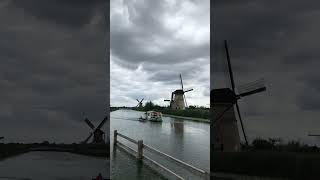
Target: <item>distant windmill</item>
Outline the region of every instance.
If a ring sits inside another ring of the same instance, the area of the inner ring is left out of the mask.
[[[104,137],[105,133],[101,130],[102,126],[104,125],[107,120],[107,118],[106,116],[96,128],[95,127],[86,117],[85,121],[89,127],[93,130],[90,134],[83,142],[85,144],[89,141],[92,136],[93,136],[93,139],[91,143],[99,144],[103,144],[105,143],[105,139]]]
[[[228,66],[229,75],[231,84],[231,89],[227,88],[213,89],[211,92],[211,104],[213,111],[213,119],[211,122],[212,135],[213,149],[220,151],[238,151],[240,148],[240,140],[238,128],[236,120],[236,116],[234,110],[234,104],[236,107],[236,109],[241,126],[242,132],[246,143],[248,146],[248,142],[244,127],[242,120],[238,103],[238,100],[243,97],[258,93],[266,90],[263,79],[242,86],[237,88],[239,94],[236,94],[235,86],[232,69],[230,61],[228,46],[227,41],[224,42]]]
[[[140,101],[137,99],[135,99],[139,102],[138,103],[136,107],[140,107],[139,108],[143,107],[143,103],[142,103],[144,99],[143,97]]]
[[[185,109],[185,107],[188,107],[185,95],[185,93],[194,90],[192,89],[184,90],[182,78],[181,73],[180,75],[181,89],[178,89],[173,92],[172,92],[170,100],[163,100],[166,101],[170,101],[170,105],[171,109],[178,110]]]

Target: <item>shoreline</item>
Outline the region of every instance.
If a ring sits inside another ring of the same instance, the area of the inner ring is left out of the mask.
[[[163,114],[163,116],[178,118],[185,119],[185,120],[194,121],[206,123],[210,123],[210,120],[208,119],[198,118],[192,117],[180,116],[167,114]]]
[[[199,118],[194,117],[180,116],[168,114],[164,114],[163,112],[163,116],[169,117],[178,118],[190,121],[200,122],[205,123],[210,123],[210,120],[209,119]],[[139,110],[135,110],[131,109],[130,110],[143,112],[145,111]],[[114,110],[112,111],[122,110],[120,107],[119,109]]]

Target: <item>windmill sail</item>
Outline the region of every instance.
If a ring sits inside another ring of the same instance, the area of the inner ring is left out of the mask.
[[[227,41],[225,39],[224,44],[224,49],[226,58],[228,73],[229,80],[226,82],[230,82],[231,87],[223,88],[214,88],[211,92],[211,100],[210,104],[213,111],[213,118],[211,126],[213,130],[211,135],[214,149],[217,149],[223,151],[238,151],[240,147],[240,141],[238,129],[236,119],[236,113],[240,122],[241,128],[246,144],[248,145],[247,137],[241,115],[240,110],[238,103],[239,98],[261,92],[266,90],[263,79],[260,79],[254,82],[237,87],[238,94],[236,94],[234,78]],[[236,109],[233,108],[236,106]]]
[[[239,96],[243,96],[242,97],[250,95],[261,92],[266,90],[265,83],[264,79],[262,78],[260,79],[259,79],[253,82],[243,85],[242,85],[238,87],[237,88],[239,95]]]
[[[85,121],[91,129],[95,129],[95,127],[86,117]]]
[[[226,55],[227,59],[228,67],[229,76],[231,84],[231,87],[234,92],[235,88],[235,85],[234,80],[233,73],[230,60],[228,45],[226,40],[224,41],[225,43],[225,47]]]
[[[95,129],[95,126],[86,118],[85,120],[86,124],[93,130],[89,135],[82,143],[84,143],[84,144],[88,142],[93,135],[93,139],[92,143],[105,143],[104,139],[103,137],[104,133],[101,129],[102,127],[106,122],[108,118],[107,119],[107,115],[100,123]]]
[[[224,41],[225,43],[225,49],[227,58],[229,74],[231,85],[233,93],[235,93],[235,85],[233,73],[230,60],[228,45],[226,40]],[[236,100],[235,102],[236,106],[236,109],[238,116],[241,126],[241,128],[246,144],[248,145],[247,137],[245,131],[243,124],[243,122],[241,116],[240,109],[238,104]]]
[[[183,86],[182,75],[180,73],[180,77],[181,87],[182,91],[184,89]]]

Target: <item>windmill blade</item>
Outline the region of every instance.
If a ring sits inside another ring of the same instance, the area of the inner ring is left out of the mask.
[[[253,82],[245,84],[245,85],[238,86],[237,88],[239,95],[237,96],[246,96],[261,92],[266,90],[265,83],[264,79],[262,78],[260,79],[259,79]]]
[[[0,141],[2,139],[4,139],[4,137],[0,137]]]
[[[308,134],[308,136],[313,136],[320,137],[320,134]]]
[[[138,103],[142,103],[144,99],[143,97],[143,99]]]
[[[183,92],[185,93],[191,91],[193,91],[193,89],[189,89],[185,91]]]
[[[183,90],[183,86],[182,75],[180,73],[180,78],[182,90]]]
[[[243,134],[246,144],[247,146],[248,144],[247,137],[245,132],[242,120],[239,106],[237,102],[236,103],[236,107],[238,115],[241,125],[241,127]]]
[[[170,103],[170,100],[166,99],[166,100],[163,101],[169,101]]]
[[[185,107],[188,107],[185,95],[184,93],[183,95],[185,103]]]
[[[136,99],[138,103],[141,102],[137,99]]]
[[[89,133],[91,134],[82,142],[85,144],[88,142],[91,137],[92,137],[93,133]]]
[[[228,66],[229,73],[232,89],[234,92],[235,90],[235,85],[233,75],[233,73],[230,60],[229,52],[228,47],[227,40],[223,41],[225,42],[225,49],[227,58]]]
[[[85,121],[88,125],[90,128],[94,130],[95,128],[95,127],[86,117]]]
[[[239,94],[238,96],[242,97],[247,96],[261,92],[266,91],[266,87],[262,87],[262,88],[257,89],[243,93]]]
[[[96,129],[99,129],[104,125],[108,118],[107,119],[107,115],[103,120],[98,126]]]

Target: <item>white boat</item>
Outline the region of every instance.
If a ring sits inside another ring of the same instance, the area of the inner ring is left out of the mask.
[[[148,119],[144,118],[141,116],[142,117],[138,118],[139,121],[144,122]]]
[[[146,119],[150,121],[161,122],[162,120],[162,114],[161,112],[151,111],[147,111],[146,114]]]

